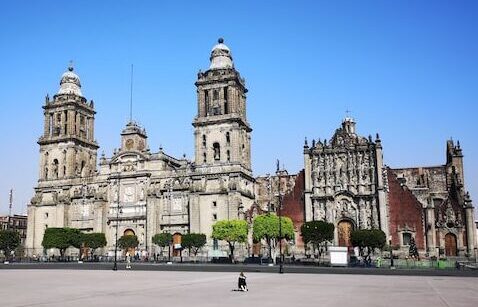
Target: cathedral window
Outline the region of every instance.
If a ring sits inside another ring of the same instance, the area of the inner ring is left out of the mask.
[[[224,87],[224,114],[228,114],[229,113],[228,100],[228,87]]]
[[[412,235],[412,234],[408,232],[404,232],[403,234],[402,232],[402,245],[405,246],[409,246],[411,241]]]
[[[84,176],[85,165],[85,161],[83,161],[81,162],[80,175],[83,176]]]
[[[206,89],[204,92],[204,114],[207,115],[208,115],[208,111],[209,99],[209,93]]]
[[[66,136],[68,133],[67,128],[68,124],[67,126],[68,120],[68,113],[65,109],[64,114],[64,116],[65,120],[63,124],[64,127],[63,132]]]
[[[213,144],[214,154],[214,158],[215,160],[219,160],[221,159],[220,156],[220,147],[219,142],[218,144],[217,142]]]
[[[59,163],[57,159],[55,159],[54,158],[52,167],[52,171],[54,178],[54,179],[58,178],[58,165]]]

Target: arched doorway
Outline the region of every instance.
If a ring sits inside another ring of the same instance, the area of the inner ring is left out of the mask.
[[[180,256],[180,255],[182,248],[181,244],[182,242],[182,236],[180,233],[176,233],[174,234],[173,235],[173,256],[176,257]]]
[[[131,229],[126,229],[123,234],[125,236],[134,236],[135,234],[135,232]],[[129,253],[131,257],[134,257],[135,255],[135,248],[129,248],[126,252],[125,250],[125,254],[128,253]]]
[[[351,241],[351,233],[353,229],[353,224],[351,221],[347,220],[343,220],[338,223],[337,227],[338,235],[338,245],[347,247],[352,246]]]
[[[449,233],[445,235],[445,255],[448,256],[457,256],[457,239],[455,235],[451,233]]]

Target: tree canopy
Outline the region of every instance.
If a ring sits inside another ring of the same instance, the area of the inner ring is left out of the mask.
[[[383,249],[386,243],[386,237],[385,233],[381,230],[377,229],[363,229],[359,230],[356,230],[351,233],[351,242],[354,247],[358,247],[360,254],[364,257],[364,261],[368,264],[370,264],[371,260],[370,258],[375,249]]]
[[[269,249],[269,255],[272,259],[273,244],[275,246],[276,241],[283,239],[289,240],[294,238],[294,229],[292,221],[289,217],[281,217],[279,220],[279,217],[273,213],[267,213],[260,215],[256,216],[253,222],[253,239],[257,242],[262,241],[260,240],[265,239],[268,245]],[[280,239],[280,233],[282,233],[282,237]]]
[[[91,254],[94,254],[94,251],[98,248],[104,247],[107,243],[106,238],[104,233],[89,233],[83,235],[83,239],[85,246],[91,249]]]
[[[212,237],[214,239],[227,241],[230,249],[230,260],[233,261],[234,259],[234,249],[236,243],[242,243],[247,240],[248,230],[247,222],[243,220],[225,220],[221,221],[217,221],[213,226]]]
[[[263,214],[256,217],[253,222],[253,234],[254,240],[259,241],[262,239],[270,240],[271,239],[279,239],[280,231],[279,224],[281,224],[282,231],[282,238],[289,240],[294,238],[294,229],[292,221],[289,217],[281,217],[281,223],[279,223],[279,218],[276,214],[270,213],[266,213],[268,214]]]
[[[316,246],[328,241],[332,241],[334,238],[334,228],[335,230],[334,224],[323,221],[310,221],[304,223],[301,227],[301,234],[304,242],[313,244]]]
[[[66,249],[71,246],[79,248],[81,246],[82,238],[82,234],[79,229],[69,228],[46,228],[42,242],[42,246],[46,249],[55,248],[59,249],[61,257],[63,257]]]
[[[191,249],[193,252],[195,256],[196,256],[198,252],[206,243],[207,239],[205,234],[195,233],[190,233],[182,236],[182,246],[185,248]]]
[[[121,248],[126,250],[131,248],[135,248],[139,245],[139,241],[136,235],[124,235],[118,239],[118,246]]]
[[[11,251],[16,249],[20,244],[21,243],[21,239],[20,235],[17,231],[13,230],[0,230],[0,248],[4,253],[4,254],[7,260],[9,256]]]
[[[173,241],[173,237],[171,233],[158,233],[160,234],[155,234],[152,238],[152,242],[160,247],[165,247],[170,245]]]

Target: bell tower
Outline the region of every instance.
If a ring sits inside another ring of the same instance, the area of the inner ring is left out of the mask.
[[[246,92],[245,81],[234,67],[232,56],[229,48],[225,44],[221,37],[211,51],[210,66],[207,71],[198,73],[198,78],[195,84],[197,88],[198,106],[197,115],[193,123],[195,130],[195,159],[196,165],[225,165],[238,164],[250,171],[251,167],[250,141],[252,131],[246,117]]]
[[[47,95],[45,99],[44,112],[44,132],[37,142],[40,146],[40,167],[39,182],[46,181],[92,176],[96,170],[96,163],[98,146],[94,138],[94,104],[92,100],[88,102],[82,95],[80,79],[71,64],[62,76],[58,93],[51,98]]]

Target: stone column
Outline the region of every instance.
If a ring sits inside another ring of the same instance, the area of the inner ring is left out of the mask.
[[[474,219],[474,208],[472,204],[472,202],[470,198],[469,193],[466,193],[465,198],[465,208],[466,206],[465,213],[466,224],[467,246],[467,252],[470,258],[471,257],[476,257],[476,237],[475,239],[476,229]]]
[[[390,232],[388,222],[388,210],[387,205],[384,185],[383,178],[383,156],[381,142],[377,134],[376,145],[376,169],[377,184],[378,196],[379,218],[380,228],[385,234],[388,239]]]
[[[425,210],[426,218],[426,247],[427,251],[430,255],[431,256],[436,255],[434,256],[438,256],[436,253],[436,248],[439,244],[438,245],[436,239],[435,218],[435,209],[433,203],[430,203]]]

